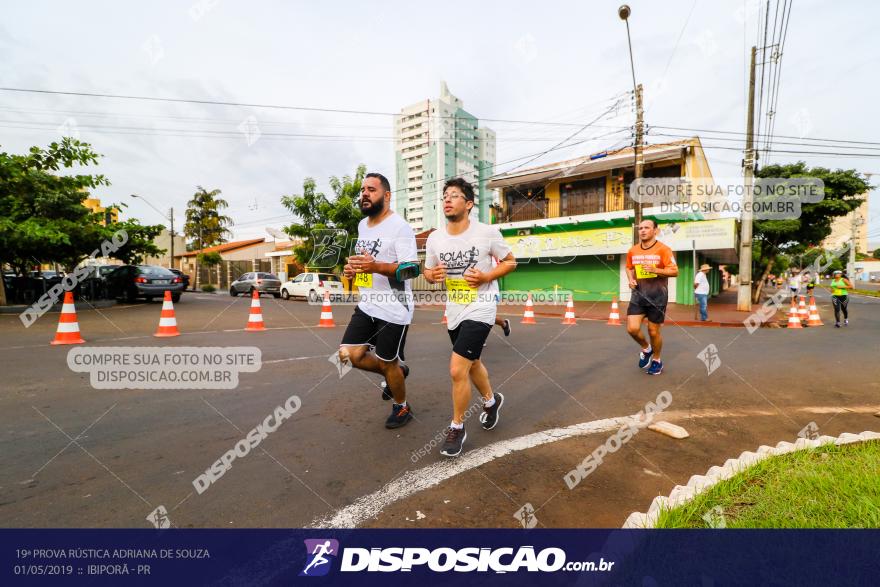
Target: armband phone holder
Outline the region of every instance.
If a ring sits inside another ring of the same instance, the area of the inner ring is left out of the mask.
[[[396,270],[395,275],[396,280],[401,281],[417,278],[420,274],[420,266],[418,262],[404,262],[399,264]]]

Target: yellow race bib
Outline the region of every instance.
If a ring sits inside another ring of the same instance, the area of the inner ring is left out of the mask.
[[[469,286],[466,280],[462,278],[446,278],[446,284],[448,300],[453,303],[462,305],[466,305],[475,302],[477,298],[477,290]]]
[[[637,279],[642,279],[658,277],[656,273],[645,271],[642,264],[635,264],[636,276]]]
[[[373,288],[373,273],[357,273],[354,283],[358,288]]]

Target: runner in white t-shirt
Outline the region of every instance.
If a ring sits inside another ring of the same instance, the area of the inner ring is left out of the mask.
[[[470,401],[472,382],[482,396],[484,411],[480,418],[483,429],[490,430],[496,426],[504,399],[503,395],[492,391],[488,373],[480,358],[483,346],[495,321],[498,290],[497,279],[515,270],[516,264],[513,254],[496,227],[469,220],[469,214],[474,205],[475,196],[473,188],[467,181],[458,178],[447,181],[444,186],[442,204],[448,223],[430,234],[426,243],[425,278],[432,283],[444,282],[446,286],[448,330],[454,348],[449,365],[452,382],[453,417],[441,450],[443,456],[456,456],[460,454],[466,437],[463,420]],[[501,261],[493,268],[492,257]]]
[[[412,321],[414,305],[410,282],[396,280],[396,272],[400,263],[418,260],[416,243],[413,231],[407,223],[390,209],[391,190],[387,178],[377,173],[368,173],[362,183],[360,205],[362,213],[367,217],[360,222],[353,254],[343,270],[346,277],[355,279],[361,298],[347,327],[340,346],[339,357],[344,362],[349,360],[356,368],[384,375],[387,388],[383,389],[383,399],[394,398],[391,414],[386,421],[386,428],[397,428],[406,424],[412,417],[412,411],[406,400],[405,378],[410,369],[402,363],[408,326]]]

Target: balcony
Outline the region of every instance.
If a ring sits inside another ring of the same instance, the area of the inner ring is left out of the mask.
[[[502,223],[535,220],[591,214],[606,212],[605,206],[604,195],[600,201],[598,195],[577,195],[564,197],[560,199],[528,198],[505,198],[505,203],[496,218],[496,223]],[[627,197],[623,207],[614,207],[612,210],[633,209],[633,202]]]

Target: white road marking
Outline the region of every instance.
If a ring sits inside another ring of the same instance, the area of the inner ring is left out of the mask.
[[[612,418],[579,424],[563,428],[556,428],[512,439],[496,442],[484,447],[468,452],[453,460],[440,461],[417,470],[408,472],[386,485],[376,492],[362,497],[329,517],[317,519],[307,527],[314,528],[352,528],[377,515],[387,506],[420,491],[433,487],[448,479],[496,459],[518,451],[527,450],[544,444],[578,436],[610,431],[618,428],[625,423],[637,421],[634,416],[620,418]]]
[[[307,528],[353,528],[378,515],[388,506],[411,495],[438,485],[444,481],[507,455],[561,440],[619,429],[623,424],[639,422],[638,416],[633,415],[597,420],[548,430],[497,442],[472,450],[453,460],[442,460],[413,471],[409,471],[377,491],[359,498],[350,505],[324,517],[315,518]],[[699,410],[663,412],[663,420],[734,417],[776,416],[778,412],[767,410],[753,410],[737,409],[725,412],[711,409]],[[817,406],[789,408],[793,411],[816,413],[820,411],[840,411],[841,407]],[[848,409],[860,413],[875,411],[879,408],[875,406],[855,406]]]
[[[328,355],[321,355],[317,356],[307,356],[293,357],[281,359],[262,361],[263,365],[267,364],[280,363],[284,362],[304,360],[321,358],[322,359],[327,359]]]

